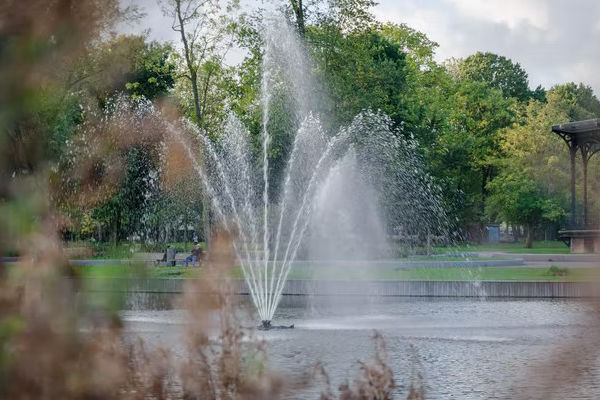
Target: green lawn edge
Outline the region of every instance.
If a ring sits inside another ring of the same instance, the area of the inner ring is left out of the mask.
[[[526,281],[579,282],[600,280],[600,269],[588,268],[567,268],[566,276],[555,276],[546,268],[522,267],[445,267],[441,268],[425,267],[416,267],[404,269],[373,268],[368,271],[361,269],[334,270],[330,269],[323,269],[313,272],[307,269],[292,269],[287,279],[318,280],[351,280],[414,281]],[[204,270],[200,268],[172,267],[153,267],[138,265],[100,264],[74,267],[80,276],[87,278],[119,277],[164,278],[182,279],[189,278],[201,278]],[[243,274],[240,268],[233,268],[230,272],[230,276],[235,279],[243,279]]]

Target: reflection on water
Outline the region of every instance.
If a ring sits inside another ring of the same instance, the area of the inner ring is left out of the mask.
[[[310,369],[319,360],[324,364],[334,387],[355,376],[359,369],[358,360],[369,360],[373,354],[373,330],[381,331],[386,341],[389,359],[399,385],[407,384],[414,365],[410,356],[410,346],[414,345],[418,353],[427,388],[427,399],[472,399],[515,398],[519,393],[543,383],[532,378],[547,359],[565,344],[580,340],[588,334],[597,334],[597,327],[588,318],[592,312],[589,305],[571,300],[539,300],[485,301],[470,299],[428,299],[408,298],[379,301],[337,301],[333,307],[327,299],[286,298],[276,314],[276,324],[295,324],[297,329],[256,333],[268,342],[270,359],[273,368],[288,374],[302,373]],[[139,308],[123,312],[127,335],[143,338],[150,343],[167,346],[176,352],[181,350],[181,324],[185,323],[185,313],[179,310]],[[600,399],[600,365],[594,350],[586,354],[590,367],[580,371],[578,382],[565,382],[552,398]],[[243,324],[255,324],[245,298],[239,300]],[[315,398],[321,388],[293,394],[294,398]],[[403,394],[405,389],[400,387],[397,394]]]

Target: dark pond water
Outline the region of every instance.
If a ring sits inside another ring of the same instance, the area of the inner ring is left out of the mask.
[[[415,371],[422,372],[428,399],[512,399],[516,398],[563,399],[600,399],[600,363],[598,355],[600,330],[591,305],[573,300],[522,300],[506,301],[471,299],[429,299],[409,298],[381,301],[346,299],[309,301],[299,298],[286,298],[276,314],[278,324],[295,324],[295,329],[263,332],[257,335],[268,343],[270,363],[272,368],[283,374],[298,374],[309,370],[320,360],[330,376],[334,390],[339,384],[356,376],[360,368],[358,360],[369,361],[374,353],[373,330],[380,331],[385,339],[389,364],[395,372],[398,399],[406,394],[406,387]],[[181,327],[185,320],[184,313],[178,310],[138,310],[123,312],[128,336],[140,337],[152,344],[167,346],[177,353],[181,348]],[[290,394],[291,398],[317,398],[322,386]]]

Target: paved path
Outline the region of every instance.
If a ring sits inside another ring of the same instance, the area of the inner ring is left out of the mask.
[[[554,262],[544,261],[524,261],[524,267],[541,268],[548,268],[552,266],[562,267],[577,268],[600,268],[600,263],[596,262],[588,262],[558,261]]]
[[[478,252],[477,256],[501,258],[505,260],[479,260],[475,256],[468,260],[458,261],[438,261],[433,258],[429,260],[410,261],[384,260],[371,262],[367,261],[355,262],[362,267],[366,263],[371,265],[375,263],[383,267],[387,266],[391,268],[411,268],[423,266],[439,267],[452,267],[456,266],[465,267],[490,267],[507,266],[516,267],[521,266],[539,268],[548,268],[553,265],[561,267],[582,268],[600,268],[600,254],[523,254],[492,252]],[[122,264],[145,263],[152,264],[155,260],[160,259],[161,253],[142,253],[131,259],[84,259],[70,260],[71,265],[84,266],[106,264]],[[18,263],[20,259],[13,257],[4,257],[2,261],[10,263]],[[188,253],[178,253],[176,257],[179,265]],[[342,262],[332,262],[350,268],[354,263]],[[308,263],[301,261],[296,261],[296,266],[300,267]]]
[[[552,266],[578,268],[600,268],[600,254],[521,254],[498,252],[481,252],[477,254],[481,257],[518,257],[523,259],[525,267],[544,268],[548,268]]]

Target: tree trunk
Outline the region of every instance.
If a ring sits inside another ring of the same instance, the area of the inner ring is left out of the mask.
[[[427,256],[429,256],[432,254],[431,247],[431,235],[429,227],[427,230],[427,234],[426,243],[427,248],[426,253],[427,251]]]
[[[291,5],[295,15],[298,32],[301,38],[305,38],[305,25],[303,7],[302,0],[290,0]]]
[[[184,245],[184,249],[187,249],[188,237],[188,217],[187,213],[184,213],[184,222],[183,220],[184,228],[183,237]]]
[[[203,119],[201,111],[198,91],[197,72],[194,70],[190,72],[190,78],[192,86],[193,95],[194,101],[194,105],[197,122],[198,127],[202,128],[203,124]]]
[[[119,242],[120,219],[120,209],[118,208],[117,207],[113,215],[112,232],[112,240],[113,244],[116,248]]]
[[[533,228],[531,224],[529,224],[525,226],[527,231],[526,234],[525,248],[532,248],[533,240]]]
[[[181,0],[176,0],[175,4],[176,6],[176,13],[179,24],[181,38],[184,50],[184,54],[189,75],[192,86],[195,114],[197,119],[197,123],[199,127],[202,125],[197,80],[197,70],[193,60],[193,49],[190,48],[186,35],[184,19],[181,12]]]
[[[205,249],[208,249],[210,244],[210,234],[211,236],[210,227],[210,213],[208,201],[205,196],[202,196],[202,206],[203,228],[203,240],[205,244]]]
[[[181,11],[181,0],[176,0],[175,4],[176,6],[176,13],[180,28],[181,38],[183,45],[186,64],[189,74],[189,78],[191,82],[193,95],[195,113],[197,121],[197,126],[202,129],[203,125],[203,117],[200,105],[199,91],[198,86],[197,68],[194,64],[193,55],[193,51],[190,47],[186,36],[184,20]],[[206,208],[204,212],[205,220],[205,241],[208,245],[208,237],[210,234],[209,222],[207,218]],[[208,200],[206,198],[206,193],[203,189],[201,194],[202,200],[204,206],[208,204]]]

